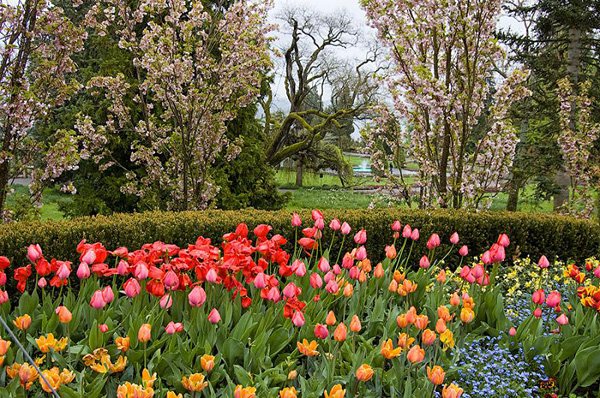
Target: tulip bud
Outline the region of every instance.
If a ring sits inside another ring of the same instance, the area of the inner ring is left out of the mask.
[[[460,305],[460,298],[457,293],[453,293],[450,299],[450,303],[452,306],[456,306]]]
[[[169,294],[166,294],[162,296],[159,302],[160,307],[164,309],[168,309],[172,306],[173,302],[173,300]]]
[[[8,293],[5,291],[0,291],[0,304],[2,304],[6,303],[9,299]]]
[[[362,229],[355,234],[354,239],[355,243],[359,245],[363,245],[366,243],[367,239],[367,235],[366,230]]]
[[[548,268],[550,264],[549,263],[548,258],[547,260],[546,256],[542,255],[538,261],[538,266],[543,269]]]
[[[354,288],[353,289],[353,285],[349,283],[347,283],[344,288],[343,293],[344,296],[347,297],[352,297]]]
[[[175,272],[171,270],[168,270],[163,278],[163,282],[166,288],[170,290],[176,290],[179,285],[179,278]]]
[[[328,326],[332,326],[336,324],[337,322],[335,315],[333,311],[329,311],[326,317],[326,321],[325,322]]]
[[[215,308],[213,308],[209,314],[208,317],[209,323],[210,321],[213,325],[214,324],[218,323],[221,319],[221,317],[217,309]]]
[[[384,275],[384,271],[383,267],[381,263],[378,263],[374,270],[373,276],[378,279],[383,277]]]
[[[297,227],[301,226],[302,222],[300,217],[297,213],[293,213],[292,218],[292,219],[291,223],[293,227]]]
[[[38,286],[43,289],[44,288],[47,286],[47,280],[43,277],[41,278],[40,278],[38,282]]]
[[[468,247],[465,245],[463,245],[459,250],[459,255],[461,255],[463,257],[467,256],[469,251],[468,252]]]
[[[388,290],[391,292],[397,292],[398,288],[398,284],[393,278],[388,287]]]
[[[569,319],[564,313],[560,315],[556,320],[558,324],[563,325],[563,326],[568,324],[569,323]]]
[[[426,244],[428,250],[432,250],[439,246],[441,242],[439,236],[439,235],[434,233],[434,234],[431,235]]]
[[[392,246],[386,246],[385,250],[386,256],[388,259],[392,259],[396,258],[397,254],[397,252],[394,245],[390,245]]]
[[[305,318],[302,312],[298,311],[296,311],[292,317],[292,323],[297,327],[302,327],[305,323]]]
[[[339,287],[338,283],[334,280],[330,280],[326,285],[325,289],[326,289],[327,292],[331,294],[335,294],[339,291]]]
[[[498,239],[497,242],[497,244],[501,245],[503,247],[507,247],[510,245],[510,241],[507,235],[505,234],[501,234]]]
[[[320,275],[316,273],[312,273],[310,277],[310,284],[313,289],[317,289],[322,287],[323,283],[323,281]]]
[[[549,307],[554,308],[558,306],[560,304],[561,300],[561,296],[559,292],[557,291],[553,291],[549,293],[547,298],[546,299],[546,303]]]
[[[288,375],[287,379],[290,380],[295,380],[297,377],[297,371],[295,370],[291,370],[288,374]]]
[[[429,329],[425,329],[423,332],[422,337],[422,341],[424,345],[429,346],[433,345],[437,337],[435,332]]]
[[[101,324],[97,327],[99,327],[99,329],[102,333],[106,333],[109,329],[108,325],[104,324]]]
[[[201,358],[201,365],[202,369],[208,373],[210,373],[213,369],[215,365],[214,356],[208,354],[204,354]]]
[[[76,274],[79,279],[86,279],[86,278],[90,277],[91,273],[88,264],[81,262],[79,266],[78,267]]]
[[[427,269],[430,267],[430,263],[428,258],[425,254],[420,260],[419,264],[420,268]]]
[[[126,295],[130,298],[136,297],[141,291],[141,287],[137,279],[133,278],[130,278],[124,283],[123,288],[124,290]]]
[[[98,290],[93,293],[90,303],[90,306],[95,309],[100,309],[104,307],[107,303],[105,302],[103,298],[102,291]]]
[[[149,270],[147,264],[141,261],[136,264],[136,265],[134,273],[135,277],[139,280],[143,280],[147,278],[148,276]]]
[[[283,293],[286,298],[291,298],[296,297],[297,292],[298,288],[296,286],[293,282],[291,282],[285,286],[283,290]]]
[[[536,318],[540,318],[542,315],[542,309],[539,307],[535,309],[533,313]]]
[[[511,327],[508,332],[509,336],[514,337],[516,335],[517,331],[515,327]]]
[[[359,261],[365,260],[367,258],[367,254],[366,249],[364,246],[360,246],[356,252],[355,257],[355,258]]]
[[[532,296],[532,300],[535,304],[539,305],[543,304],[545,300],[545,296],[544,291],[543,289],[539,289],[533,293]]]
[[[129,272],[129,267],[128,263],[124,260],[120,260],[117,266],[117,274],[121,276],[124,276],[128,274]]]
[[[217,272],[216,272],[214,268],[211,268],[206,274],[206,281],[210,283],[216,283],[218,278]]]
[[[166,333],[172,335],[179,332],[183,331],[183,327],[182,323],[176,323],[172,321],[170,322],[169,322],[165,328]]]
[[[400,221],[396,220],[395,220],[392,225],[391,228],[393,231],[398,232],[400,231],[402,227]]]
[[[333,335],[335,340],[339,342],[342,342],[346,340],[347,336],[347,328],[343,322],[339,324],[338,325],[335,330]]]
[[[362,364],[357,370],[355,375],[356,375],[357,380],[361,381],[362,382],[366,382],[370,380],[373,376],[374,372],[370,365],[366,364]]]
[[[351,232],[351,228],[349,224],[347,222],[343,222],[340,230],[343,235],[347,235]]]
[[[193,307],[199,307],[203,305],[206,300],[206,293],[204,290],[201,286],[195,286],[190,292],[188,295],[188,300],[189,304]]]
[[[451,244],[455,245],[459,243],[459,236],[457,232],[455,232],[450,236],[450,240]]]
[[[280,299],[280,293],[278,288],[276,287],[271,287],[267,293],[267,299],[272,301],[274,302],[278,302]]]
[[[325,273],[329,272],[330,268],[330,265],[328,261],[325,257],[321,257],[319,261],[317,266],[320,271],[324,273]]]
[[[72,319],[72,314],[68,309],[68,308],[64,306],[60,306],[55,309],[55,312],[58,316],[59,322],[64,323],[64,324],[69,323]]]
[[[151,338],[151,325],[146,323],[141,326],[138,332],[138,341],[142,343],[147,343]]]
[[[350,326],[350,330],[355,333],[361,332],[360,331],[362,327],[359,317],[356,315],[354,315],[351,320]]]
[[[320,339],[324,339],[328,337],[329,333],[327,327],[324,325],[320,324],[316,324],[314,329],[314,333],[316,337]]]
[[[407,355],[407,359],[412,363],[419,363],[423,361],[425,356],[425,352],[424,351],[419,345],[414,345],[409,351]]]

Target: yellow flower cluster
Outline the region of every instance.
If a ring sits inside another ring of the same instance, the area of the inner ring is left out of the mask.
[[[45,336],[41,336],[35,340],[39,348],[42,353],[47,353],[51,350],[58,352],[62,351],[66,348],[68,341],[67,336],[57,340],[52,333],[49,333]]]

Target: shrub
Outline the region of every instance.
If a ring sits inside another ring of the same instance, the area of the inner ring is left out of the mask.
[[[518,255],[536,258],[543,254],[549,258],[557,257],[579,261],[600,253],[600,228],[597,223],[553,215],[495,212],[472,212],[441,210],[374,209],[370,210],[327,210],[326,216],[348,222],[354,230],[365,227],[369,234],[367,249],[370,253],[379,255],[390,238],[389,226],[395,219],[420,229],[422,238],[413,252],[413,259],[416,265],[418,252],[422,254],[426,239],[433,231],[447,238],[455,231],[459,233],[461,242],[469,246],[470,253],[477,254],[486,250],[490,241],[494,241],[500,233],[507,233],[515,244],[510,246],[507,258]],[[4,255],[17,264],[24,262],[27,246],[32,243],[40,244],[48,256],[75,261],[74,245],[82,239],[92,242],[101,241],[109,248],[113,249],[120,246],[139,247],[144,243],[158,240],[179,245],[193,242],[199,234],[218,243],[223,234],[235,229],[237,223],[244,222],[251,228],[262,223],[269,224],[283,236],[293,237],[293,229],[290,223],[290,211],[263,211],[253,210],[231,211],[210,210],[201,212],[151,212],[78,218],[66,221],[24,222],[7,225],[0,232],[0,255]],[[311,216],[308,211],[301,211],[301,216],[307,226]],[[346,240],[344,249],[349,250],[352,242]],[[340,239],[333,243],[336,251],[339,247]]]

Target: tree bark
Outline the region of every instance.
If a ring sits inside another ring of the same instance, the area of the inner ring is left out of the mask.
[[[297,187],[302,187],[303,185],[303,165],[302,160],[300,157],[296,162],[296,181],[295,183]]]

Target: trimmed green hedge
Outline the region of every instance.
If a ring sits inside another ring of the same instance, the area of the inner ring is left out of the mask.
[[[415,259],[422,255],[427,238],[433,232],[437,232],[446,244],[451,232],[458,231],[462,243],[469,245],[470,254],[480,254],[505,231],[512,241],[506,256],[529,255],[536,259],[543,253],[549,258],[581,260],[600,253],[600,228],[597,223],[553,215],[498,212],[471,212],[447,210],[418,210],[395,209],[391,210],[328,210],[323,212],[327,220],[336,217],[349,223],[354,231],[364,227],[368,233],[367,248],[373,259],[380,259],[383,255],[384,246],[392,241],[390,226],[393,220],[398,219],[404,224],[408,223],[421,231],[420,247],[413,252]],[[194,242],[197,236],[209,237],[219,244],[223,234],[234,230],[238,223],[246,222],[251,230],[256,224],[265,223],[272,225],[275,233],[279,233],[291,240],[294,235],[289,211],[224,211],[213,210],[201,212],[153,212],[80,218],[66,221],[17,223],[3,226],[0,232],[0,255],[6,255],[17,266],[25,264],[26,247],[32,243],[40,243],[46,257],[74,261],[78,258],[75,250],[77,243],[84,238],[91,242],[101,241],[109,250],[123,245],[135,250],[145,243],[158,240],[183,246]],[[304,211],[301,215],[305,225],[312,224],[309,211]],[[348,239],[347,248],[353,245],[352,239]]]

